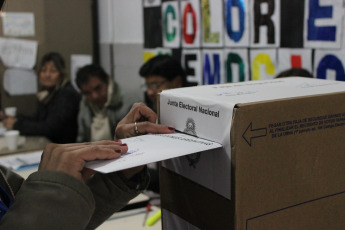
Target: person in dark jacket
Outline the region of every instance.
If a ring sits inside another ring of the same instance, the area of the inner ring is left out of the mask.
[[[78,127],[77,120],[81,95],[76,91],[68,80],[65,73],[65,63],[61,55],[55,52],[50,52],[43,56],[38,71],[39,82],[42,89],[37,93],[38,105],[36,112],[31,116],[6,117],[3,122],[6,128],[9,129],[19,130],[21,135],[32,135],[45,136],[51,141],[55,143],[70,143],[76,141]]]

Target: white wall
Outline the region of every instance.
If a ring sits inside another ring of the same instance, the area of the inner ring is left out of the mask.
[[[132,94],[142,100],[142,93],[140,90],[140,86],[144,81],[138,74],[139,69],[143,62],[142,54],[143,52],[143,25],[142,0],[98,0],[99,18],[101,63],[108,73],[113,74],[115,79],[119,84],[121,88],[124,92]]]
[[[100,35],[100,39],[101,43],[132,43],[136,44],[139,43],[143,43],[143,25],[142,16],[143,18],[142,9],[142,0],[101,0],[98,4],[99,9]]]

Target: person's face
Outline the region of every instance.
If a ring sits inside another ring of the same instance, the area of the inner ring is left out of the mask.
[[[169,82],[166,78],[156,75],[151,75],[153,76],[148,76],[145,78],[145,82],[147,90],[146,92],[149,99],[155,108],[156,106],[157,98],[157,94],[163,90],[168,89],[177,88],[182,87],[182,85],[180,77],[176,77],[174,80],[170,81]]]
[[[100,108],[104,108],[103,107],[107,101],[108,97],[108,83],[106,83],[101,80],[97,77],[91,77],[87,83],[81,85],[80,89],[82,93],[90,103]]]
[[[56,67],[53,61],[47,61],[42,67],[39,73],[39,77],[41,85],[46,88],[52,88],[60,84],[61,80],[60,73]]]

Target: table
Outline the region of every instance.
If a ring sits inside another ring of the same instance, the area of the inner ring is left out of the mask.
[[[152,226],[143,226],[143,223],[145,215],[146,209],[144,208],[137,208],[139,209],[134,209],[126,211],[117,212],[95,230],[112,230],[116,229],[127,230],[139,230],[143,229],[150,230],[161,230],[162,228],[162,224],[161,220],[159,220]],[[160,210],[157,206],[152,206],[150,211],[148,215],[148,218],[152,217],[156,212]]]
[[[15,150],[8,150],[6,142],[4,136],[0,136],[0,155],[8,155],[18,153],[28,152],[38,150],[43,150],[48,143],[50,143],[50,140],[45,137],[41,136],[19,136],[18,143],[19,147]]]

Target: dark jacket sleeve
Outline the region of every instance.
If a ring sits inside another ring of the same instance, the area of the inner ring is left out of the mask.
[[[36,135],[45,136],[49,138],[52,142],[59,143],[66,143],[75,142],[77,133],[77,117],[79,109],[80,95],[73,89],[71,85],[68,85],[57,92],[48,104],[44,105],[40,104],[37,112],[36,119],[19,118],[14,125],[13,129],[19,130],[22,135]]]
[[[30,175],[26,181],[22,185],[16,196],[14,204],[3,217],[0,222],[0,229],[47,229],[51,230],[58,229],[77,229],[84,230],[89,222],[94,211],[94,201],[93,196],[89,188],[82,182],[66,174],[52,171],[40,171]]]
[[[101,224],[115,212],[121,209],[132,199],[145,189],[148,183],[149,178],[147,167],[130,180],[125,179],[120,173],[102,174],[95,174],[86,184],[66,174],[52,171],[39,171],[31,174],[25,182],[17,175],[9,171],[4,173],[12,178],[9,182],[12,186],[15,185],[15,201],[12,206],[0,221],[0,229],[19,229],[17,230],[46,229],[52,230],[59,229],[71,229],[75,230],[94,229]]]
[[[121,173],[97,174],[88,182],[88,184],[93,193],[96,204],[95,208],[95,212],[89,224],[86,229],[94,229],[105,221],[113,214],[121,209],[127,205],[130,200],[134,198],[146,188],[149,182],[149,174],[146,166],[142,171],[129,180],[124,178]]]

